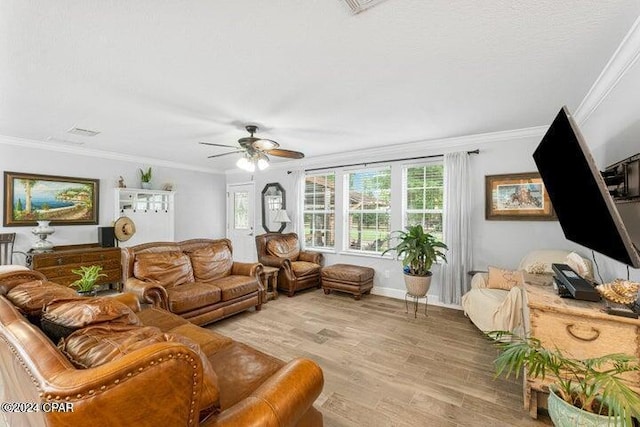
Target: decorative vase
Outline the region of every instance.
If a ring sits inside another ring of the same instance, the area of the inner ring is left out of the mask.
[[[149,182],[141,182],[141,185],[142,189],[151,189],[151,183]]]
[[[49,236],[55,232],[54,228],[49,225],[51,221],[47,220],[37,220],[38,226],[32,229],[32,233],[40,238],[32,245],[32,249],[36,252],[44,252],[51,251],[53,247],[53,243],[46,240]]]
[[[605,415],[601,415],[585,411],[566,402],[555,394],[552,387],[549,387],[550,392],[548,400],[548,412],[551,419],[556,427],[612,427],[624,425],[624,420],[619,417],[609,417]]]
[[[408,294],[415,297],[424,297],[427,293],[430,287],[432,277],[432,273],[430,271],[429,274],[425,276],[412,275],[404,272],[404,277],[406,289]]]

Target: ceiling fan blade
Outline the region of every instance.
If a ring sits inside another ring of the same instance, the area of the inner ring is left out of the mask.
[[[304,158],[304,154],[300,152],[290,150],[280,149],[273,149],[269,150],[264,151],[270,155],[294,159],[300,159]]]
[[[212,146],[223,147],[238,149],[239,148],[238,146],[234,146],[221,144],[204,142],[199,142],[199,144]]]
[[[243,150],[236,150],[238,151],[234,151],[220,154],[208,156],[207,158],[214,158],[223,156],[232,154],[241,153],[245,151]]]

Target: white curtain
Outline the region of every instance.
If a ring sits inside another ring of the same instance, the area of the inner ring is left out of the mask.
[[[468,291],[467,273],[472,267],[472,252],[470,222],[470,213],[471,208],[470,201],[469,156],[468,152],[445,153],[444,160],[444,182],[445,186],[444,193],[445,207],[444,228],[443,233],[445,242],[449,249],[446,253],[448,262],[441,264],[441,303],[461,305],[461,296]]]
[[[287,204],[291,213],[291,231],[297,233],[300,243],[303,244],[304,240],[303,206],[304,200],[304,186],[305,174],[304,170],[300,169],[292,171],[290,175],[293,182],[293,189],[294,189],[292,197],[287,200]]]

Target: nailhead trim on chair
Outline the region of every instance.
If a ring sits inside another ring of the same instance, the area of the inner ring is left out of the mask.
[[[60,400],[63,396],[57,395],[54,396],[50,394],[45,395],[37,380],[28,367],[26,363],[11,343],[4,337],[0,335],[0,339],[9,347],[11,351],[30,378],[39,392],[39,397],[45,399],[45,401]],[[167,360],[162,357],[156,359],[158,363],[176,358],[189,364],[195,371],[197,368],[194,357],[189,357],[185,354],[179,352],[177,353],[169,353]],[[133,377],[137,374],[144,371],[146,366],[139,367],[136,372],[127,372],[122,379],[115,379],[112,384],[100,386],[100,392],[103,392],[121,382]],[[96,390],[90,389],[86,395],[79,393],[75,397],[69,396],[64,396],[64,400],[67,401],[77,401],[92,397],[96,394]],[[190,404],[190,417],[187,425],[193,425],[194,420],[193,416],[197,395],[194,389]],[[198,376],[197,371],[193,373],[193,386],[195,390],[198,383]],[[147,366],[151,366],[155,365],[156,361],[151,360]]]

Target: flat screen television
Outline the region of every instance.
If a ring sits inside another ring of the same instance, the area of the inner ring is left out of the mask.
[[[636,230],[634,237],[640,240],[640,235],[637,231],[640,225],[640,217],[632,213],[637,209],[623,207],[624,219],[610,194],[604,180],[578,127],[566,106],[561,109],[536,149],[533,156],[564,234],[567,239],[635,268],[640,268],[639,240],[634,243],[628,230]]]

